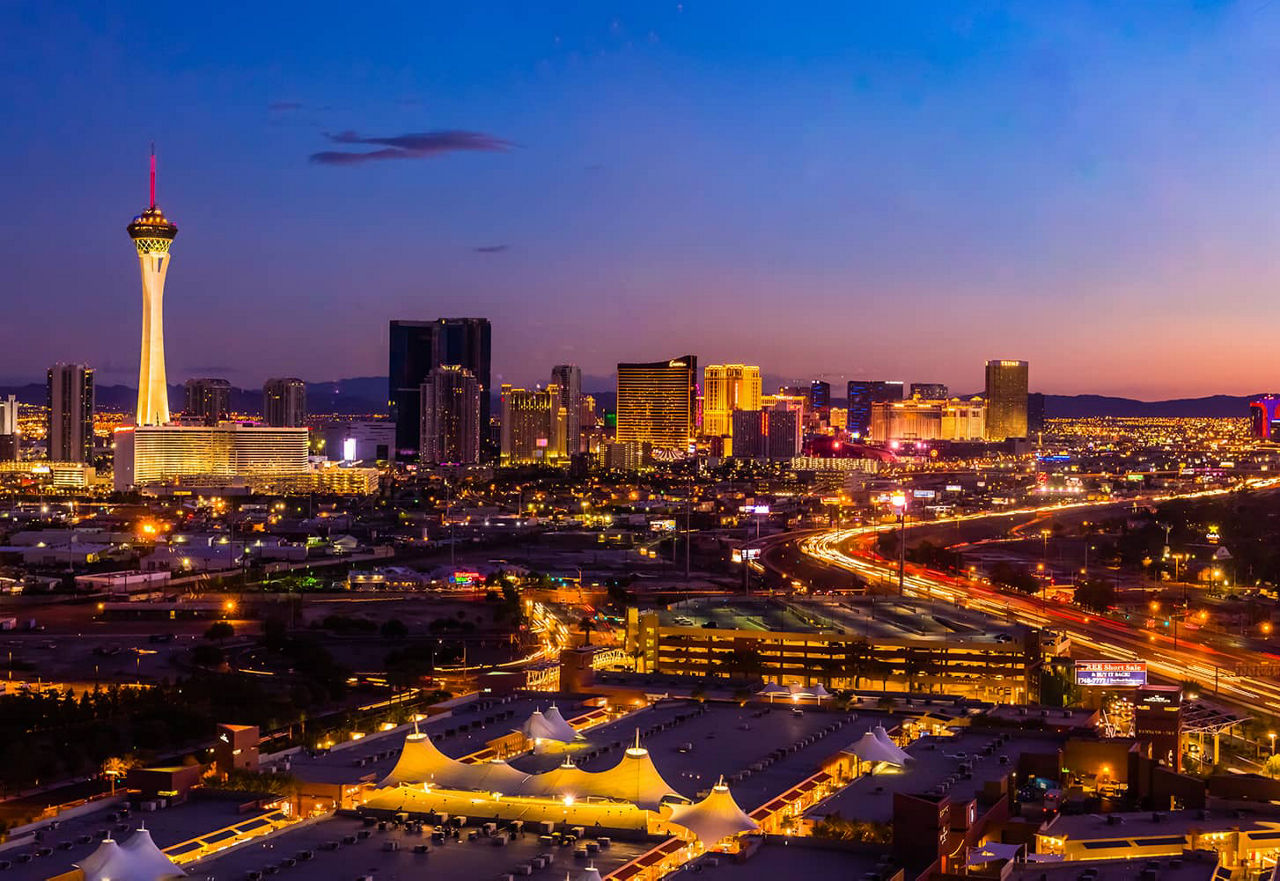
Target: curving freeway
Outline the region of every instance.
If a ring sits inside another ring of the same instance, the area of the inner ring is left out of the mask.
[[[906,595],[930,598],[1065,634],[1076,645],[1099,659],[1144,660],[1153,676],[1177,682],[1190,680],[1199,683],[1205,693],[1216,693],[1219,699],[1261,714],[1280,715],[1280,680],[1272,676],[1239,674],[1241,667],[1275,666],[1280,673],[1280,656],[1248,640],[1193,630],[1175,635],[1162,629],[1159,633],[1146,627],[1147,617],[1129,621],[1091,614],[1075,606],[1043,601],[1039,597],[1003,590],[982,579],[948,575],[908,565],[904,581]],[[898,581],[897,561],[886,561],[859,548],[859,540],[881,531],[896,529],[896,524],[880,524],[790,537],[793,544],[804,556],[825,566],[855,573],[869,583]],[[1021,515],[1050,514],[1074,509],[1115,505],[1111,503],[1070,503],[989,514],[964,515],[956,521],[995,520]],[[1198,498],[1237,490],[1212,490],[1180,495],[1142,497],[1134,502],[1147,503],[1176,498]],[[1279,479],[1251,483],[1246,489],[1268,489],[1280,485]],[[932,521],[924,525],[950,521]]]

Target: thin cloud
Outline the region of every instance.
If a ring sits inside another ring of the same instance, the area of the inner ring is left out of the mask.
[[[475,252],[487,254],[498,253],[505,251],[510,247],[506,244],[497,244],[499,245],[478,246],[473,249]]]
[[[516,146],[512,142],[484,133],[456,130],[410,133],[389,137],[363,137],[354,131],[349,130],[336,133],[325,133],[328,139],[336,144],[380,146],[384,149],[362,152],[340,151],[323,151],[312,154],[309,160],[314,163],[333,165],[350,165],[373,161],[404,159],[425,159],[451,152],[475,151],[504,152]]]

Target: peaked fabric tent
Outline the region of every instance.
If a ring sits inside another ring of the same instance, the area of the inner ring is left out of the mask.
[[[530,739],[549,740],[564,743],[570,743],[582,738],[580,734],[570,726],[553,704],[545,714],[536,709],[521,727],[521,731]]]
[[[812,696],[820,700],[826,699],[832,696],[830,692],[821,683],[817,683],[811,690]]]
[[[790,689],[777,683],[771,682],[766,682],[765,686],[756,694],[768,697],[771,704],[775,697],[784,696],[789,697],[791,693]]]
[[[426,733],[416,731],[408,735],[396,764],[386,778],[379,783],[381,787],[408,784],[430,783],[448,789],[475,790],[513,794],[519,792],[529,776],[502,762],[498,761],[469,764],[461,762],[442,753]]]
[[[876,740],[883,744],[899,756],[900,760],[897,764],[904,764],[909,761],[915,761],[912,757],[894,743],[882,725],[877,725],[873,730],[873,734]]]
[[[186,873],[170,860],[153,841],[148,830],[142,826],[122,845],[111,839],[104,839],[99,848],[77,865],[87,881],[163,881],[167,879],[185,877]]]
[[[743,833],[758,830],[760,825],[748,816],[737,804],[722,778],[704,799],[694,804],[674,806],[669,822],[684,827],[693,833],[705,848],[709,849],[724,839]]]
[[[572,741],[583,739],[583,735],[571,726],[564,718],[556,705],[552,704],[548,709],[544,716],[561,734],[560,739],[564,742],[574,742]]]
[[[444,789],[561,798],[601,798],[632,803],[645,810],[657,811],[665,799],[685,800],[683,796],[665,781],[654,765],[648,751],[640,746],[638,736],[634,747],[627,749],[622,759],[612,768],[596,772],[581,770],[568,761],[547,773],[529,775],[501,761],[466,764],[443,754],[424,731],[407,736],[399,759],[390,773],[380,782],[379,787],[428,783]]]
[[[870,730],[863,734],[861,739],[848,748],[848,752],[852,753],[864,761],[871,762],[883,762],[898,766],[903,765],[903,760],[897,751],[890,748],[878,740]]]

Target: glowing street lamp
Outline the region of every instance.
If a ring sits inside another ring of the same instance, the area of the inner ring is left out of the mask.
[[[899,558],[899,596],[904,595],[905,575],[905,517],[907,506],[907,497],[904,491],[899,490],[891,495],[890,502],[896,510],[899,521],[899,535],[900,539]]]

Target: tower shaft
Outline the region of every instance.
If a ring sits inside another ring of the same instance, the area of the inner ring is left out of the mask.
[[[163,321],[163,294],[169,259],[168,250],[143,250],[143,242],[139,241],[139,259],[143,290],[142,335],[137,410],[137,425],[163,425],[169,421],[169,413],[164,348]]]

